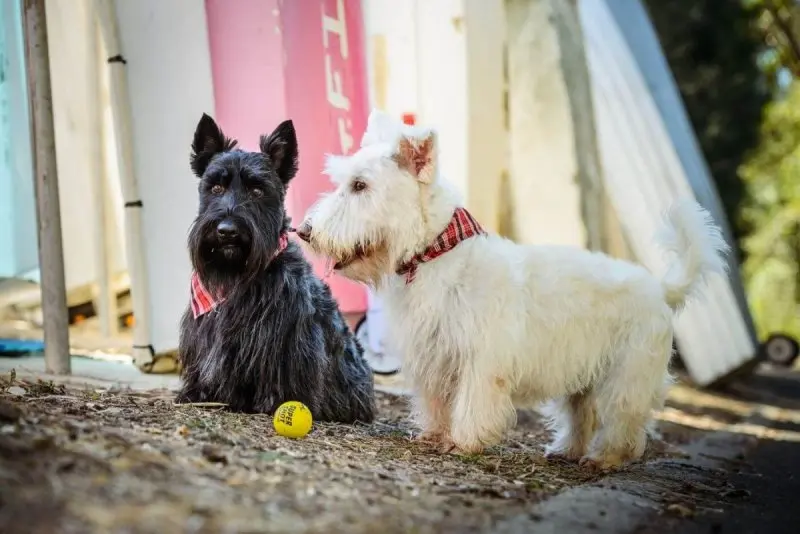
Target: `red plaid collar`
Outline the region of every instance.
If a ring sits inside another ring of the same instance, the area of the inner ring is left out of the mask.
[[[411,283],[415,277],[418,265],[432,260],[455,248],[459,243],[472,237],[487,234],[480,225],[465,208],[460,207],[455,210],[447,227],[437,237],[431,245],[426,248],[423,252],[416,255],[397,269],[396,273],[401,276],[405,275],[407,284]]]
[[[191,306],[193,315],[195,319],[213,310],[226,299],[222,296],[215,298],[205,287],[202,283],[197,273],[193,272],[191,278],[191,284],[190,288],[191,294]],[[278,248],[273,256],[273,259],[285,250],[288,245],[289,239],[287,233],[282,233],[279,239]]]

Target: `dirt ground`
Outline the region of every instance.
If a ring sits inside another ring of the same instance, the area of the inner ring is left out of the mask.
[[[517,516],[532,524],[540,519],[532,511],[535,504],[570,487],[589,484],[602,485],[604,478],[570,464],[548,462],[541,456],[546,433],[536,414],[521,411],[518,426],[503,444],[480,456],[442,455],[413,439],[405,399],[379,393],[380,417],[370,426],[316,424],[311,434],[300,441],[276,436],[269,416],[231,414],[215,408],[174,405],[169,391],[140,392],[72,389],[50,383],[22,381],[11,375],[0,378],[0,532],[7,534],[119,532],[132,533],[212,532],[217,533],[274,532],[362,533],[425,532],[491,532],[497,521]],[[681,478],[681,469],[666,462],[657,472],[663,480],[655,497],[667,512],[685,513],[683,502],[701,503],[721,487],[699,489]],[[645,477],[652,481],[654,470],[640,464],[614,476],[614,483]],[[664,439],[677,445],[691,440],[691,433],[670,425]]]

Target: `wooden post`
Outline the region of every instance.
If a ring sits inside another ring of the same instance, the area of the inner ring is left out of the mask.
[[[24,0],[24,28],[26,64],[30,102],[35,175],[35,191],[37,211],[38,244],[44,326],[46,372],[53,374],[71,374],[69,345],[68,314],[67,308],[56,154],[45,7],[45,0]]]

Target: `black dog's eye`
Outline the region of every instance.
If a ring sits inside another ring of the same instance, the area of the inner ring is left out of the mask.
[[[256,198],[259,198],[263,196],[263,190],[258,188],[254,188],[250,191],[252,196]]]
[[[222,185],[216,184],[211,189],[211,193],[217,195],[223,194],[225,190],[225,189]]]
[[[363,180],[357,179],[352,182],[351,188],[354,193],[362,192],[363,191],[367,189],[367,185]]]

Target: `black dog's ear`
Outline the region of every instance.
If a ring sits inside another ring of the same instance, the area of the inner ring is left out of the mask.
[[[268,156],[277,172],[279,177],[285,185],[296,175],[298,168],[298,147],[295,129],[291,120],[286,120],[279,125],[269,136],[261,136],[260,141],[260,149],[262,153]]]
[[[201,118],[197,126],[191,148],[190,163],[192,170],[198,177],[202,177],[213,156],[219,153],[233,149],[236,145],[238,141],[226,138],[221,130],[214,120],[208,115],[204,113]]]

